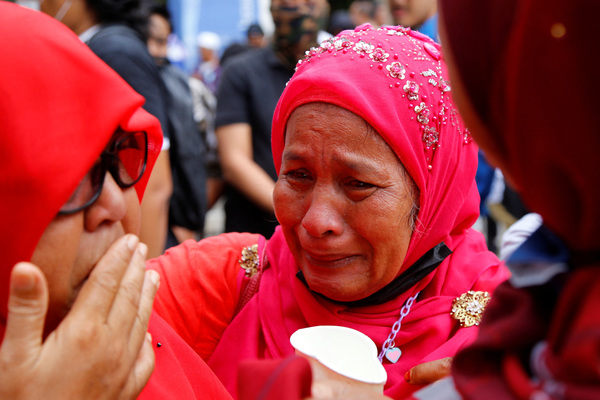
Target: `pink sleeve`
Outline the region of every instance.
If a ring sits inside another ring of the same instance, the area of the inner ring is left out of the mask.
[[[190,240],[170,249],[163,256],[147,261],[147,268],[157,271],[161,276],[160,286],[154,304],[154,310],[206,361],[212,353],[225,329],[231,320],[239,300],[238,286],[239,260],[243,248],[257,243],[261,235],[231,233],[208,238],[198,242]]]

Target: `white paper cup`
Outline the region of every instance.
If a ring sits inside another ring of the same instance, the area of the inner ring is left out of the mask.
[[[382,394],[384,385],[387,379],[387,374],[377,357],[377,348],[375,344],[369,337],[354,329],[337,326],[316,326],[298,330],[290,337],[290,341],[297,354],[306,357],[311,364],[314,382],[331,380],[340,382],[344,385],[357,388],[371,390],[376,393]]]

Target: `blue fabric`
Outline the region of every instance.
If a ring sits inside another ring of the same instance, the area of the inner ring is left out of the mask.
[[[552,232],[542,224],[508,259],[507,264],[526,264],[532,262],[554,264],[559,263],[568,264],[570,256],[567,246]]]
[[[489,165],[482,151],[479,149],[478,156],[478,165],[475,178],[478,190],[480,197],[480,214],[483,216],[488,216],[489,213],[485,203],[487,198],[490,193],[494,179],[495,173],[495,169]]]
[[[439,43],[438,28],[438,13],[427,20],[420,26],[414,29],[432,38],[435,42]]]

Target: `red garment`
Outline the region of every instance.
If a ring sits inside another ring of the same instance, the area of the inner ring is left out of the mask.
[[[2,139],[0,150],[0,185],[3,189],[1,215],[4,229],[0,232],[0,242],[4,248],[0,269],[0,321],[3,328],[6,320],[9,275],[14,263],[29,260],[41,235],[95,161],[119,125],[126,131],[147,130],[149,143],[148,172],[152,168],[161,146],[162,136],[154,118],[140,109],[143,99],[124,84],[121,78],[103,63],[70,31],[50,17],[7,2],[0,2],[0,31],[2,54],[8,62],[3,63],[0,84],[0,132]],[[135,186],[140,199],[146,185],[149,172]]]
[[[319,325],[338,325],[354,328],[368,335],[380,347],[391,331],[392,325],[398,320],[400,308],[409,295],[414,293],[410,291],[391,301],[378,306],[351,308],[327,301],[311,292],[295,275],[298,270],[281,231],[279,227],[268,243],[266,256],[270,263],[263,274],[258,292],[227,327],[209,361],[209,365],[232,393],[236,393],[237,361],[249,359],[276,359],[290,356],[295,353],[288,339],[297,329]],[[491,256],[487,256],[483,239],[476,232],[470,232],[452,253],[427,279],[430,284],[423,290],[421,300],[414,304],[395,340],[397,346],[401,348],[403,354],[397,364],[384,363],[388,376],[385,394],[394,398],[401,398],[420,387],[406,384],[402,376],[406,371],[418,363],[451,356],[460,348],[474,340],[478,327],[459,328],[458,322],[450,317],[453,299],[470,290],[492,291],[500,281],[506,279],[507,273]],[[189,294],[195,286],[212,286],[215,282],[201,276],[200,271],[186,277]],[[214,251],[232,251],[213,242]],[[190,309],[183,309],[181,319],[189,319]],[[470,259],[469,264],[459,264],[464,259]],[[241,254],[241,247],[237,247],[238,259]],[[196,340],[202,341],[200,331]],[[194,268],[203,269],[204,263]],[[170,280],[167,275],[161,282]],[[191,280],[200,281],[192,285]],[[262,245],[259,240],[259,254]],[[182,287],[178,293],[183,293]]]
[[[135,185],[140,200],[162,143],[159,121],[142,109],[143,98],[133,91],[116,73],[100,60],[66,27],[47,15],[7,2],[0,2],[0,52],[3,58],[0,86],[0,183],[2,193],[0,242],[3,250],[0,262],[0,338],[4,333],[7,311],[9,273],[16,262],[29,260],[42,234],[104,149],[118,126],[127,131],[147,131],[149,143],[147,168],[142,180]],[[165,344],[156,350],[156,369],[142,395],[143,399],[179,399],[202,398],[206,392],[214,399],[229,398],[222,386],[203,362],[158,316],[152,314],[149,328],[155,342],[160,341]]]
[[[260,255],[267,241],[259,235],[232,233],[207,238],[199,242],[187,241],[181,245],[170,249],[161,257],[148,261],[147,266],[161,274],[161,283],[154,308],[199,355],[210,360],[209,365],[215,369],[233,394],[237,392],[235,379],[239,361],[258,359],[276,359],[293,355],[294,351],[289,343],[289,335],[302,326],[334,323],[359,329],[377,331],[376,342],[380,346],[397,319],[399,310],[391,304],[354,310],[350,311],[314,296],[289,271],[296,271],[290,252],[279,229],[267,245],[268,268],[262,274],[260,290],[233,320],[234,313],[240,301],[241,282],[245,273],[239,263],[243,248],[257,244]],[[405,353],[396,367],[398,371],[386,363],[389,375],[398,387],[386,393],[398,399],[415,387],[404,384],[402,376],[406,370],[421,360],[432,360],[452,355],[459,347],[475,338],[477,327],[458,328],[458,324],[448,316],[453,298],[469,289],[490,291],[507,272],[496,264],[480,267],[447,268],[448,263],[453,267],[452,256],[440,266],[448,276],[445,289],[443,275],[436,275],[431,284],[440,295],[416,303],[405,321],[396,341]],[[459,250],[472,253],[474,262],[481,257],[485,244],[466,243]],[[269,380],[256,369],[253,375],[264,383]],[[246,386],[239,386],[240,398],[248,394]],[[367,318],[383,326],[364,326]],[[444,344],[447,337],[453,334],[451,341]],[[277,276],[281,278],[283,284],[279,284]]]
[[[194,399],[227,400],[232,398],[210,369],[200,358],[196,352],[155,312],[153,312],[149,324],[149,330],[151,334],[155,353],[155,368],[151,378],[139,396],[137,400]]]
[[[533,0],[501,0],[482,2],[474,0],[462,0],[448,3],[444,19],[449,31],[450,47],[468,94],[488,131],[479,133],[478,140],[485,145],[485,151],[509,177],[527,207],[542,215],[544,223],[574,250],[599,253],[600,249],[597,233],[600,216],[600,191],[594,183],[600,181],[600,170],[596,165],[596,147],[600,142],[599,131],[600,121],[593,117],[596,112],[595,94],[600,82],[581,72],[600,57],[592,50],[596,44],[600,28],[596,22],[600,5],[596,2],[556,0],[549,1]],[[565,28],[565,35],[558,38],[551,36],[560,34]],[[580,100],[573,105],[571,99]]]
[[[597,234],[600,223],[600,169],[597,165],[597,150],[600,145],[600,123],[598,117],[600,81],[588,73],[600,60],[597,45],[600,29],[597,19],[600,11],[600,3],[580,0],[495,0],[483,2],[475,0],[442,1],[442,22],[448,34],[446,43],[452,54],[467,97],[484,126],[474,134],[488,157],[500,166],[529,209],[542,215],[544,224],[566,244],[570,252],[570,272],[564,276],[562,285],[518,289],[506,284],[495,294],[475,345],[456,357],[455,379],[458,388],[466,398],[479,399],[491,391],[499,398],[528,398],[536,391],[544,391],[553,398],[600,399],[600,320],[597,313],[600,302],[600,242]],[[541,352],[545,372],[531,379],[530,357]]]
[[[209,237],[199,242],[188,240],[178,246],[168,249],[163,256],[148,261],[146,265],[148,269],[153,269],[161,275],[161,282],[153,307],[161,317],[205,360],[209,359],[233,316],[239,301],[240,293],[238,293],[243,273],[238,262],[244,248],[265,240],[259,234],[251,234],[229,233],[224,235]]]
[[[240,366],[240,372],[238,378],[238,387],[244,387],[244,389],[239,395],[240,400],[303,400],[311,395],[312,374],[309,362],[306,358],[298,356],[292,356],[281,360],[247,360],[242,362]]]
[[[359,308],[336,304],[314,294],[296,277],[298,269],[279,227],[266,246],[267,268],[263,274],[258,292],[232,321],[233,307],[226,311],[219,324],[224,333],[204,325],[212,325],[221,311],[206,311],[211,307],[226,308],[221,302],[233,285],[219,282],[231,273],[215,272],[236,268],[244,274],[237,264],[242,248],[228,235],[195,244],[188,244],[160,259],[162,282],[169,282],[167,291],[162,285],[158,295],[159,314],[165,310],[174,314],[164,317],[188,333],[184,335],[193,347],[205,349],[203,332],[211,332],[211,347],[218,343],[208,363],[232,393],[236,393],[237,365],[242,360],[283,358],[295,354],[288,337],[298,329],[318,325],[338,325],[354,328],[368,335],[380,348],[399,316],[400,309],[407,299],[421,291],[418,301],[404,320],[395,341],[404,353],[397,364],[384,363],[389,378],[384,392],[391,397],[400,398],[418,388],[405,383],[403,376],[408,369],[421,362],[450,356],[476,336],[477,327],[459,328],[458,322],[450,317],[453,299],[470,290],[491,291],[509,275],[495,256],[487,250],[483,235],[469,228],[477,218],[479,199],[474,179],[477,163],[477,147],[470,140],[457,116],[448,93],[445,70],[438,45],[418,33],[400,28],[372,30],[360,26],[355,33],[343,33],[349,41],[335,39],[322,46],[333,46],[331,51],[324,47],[312,51],[310,61],[303,62],[283,93],[274,117],[272,142],[276,168],[280,166],[285,123],[292,110],[302,103],[321,101],[339,105],[361,116],[377,130],[394,150],[419,188],[420,208],[417,227],[411,241],[403,271],[436,245],[443,241],[453,252],[439,267],[406,292],[389,302]],[[258,254],[262,254],[264,238],[244,245],[258,244]],[[354,49],[359,38],[365,42]]]

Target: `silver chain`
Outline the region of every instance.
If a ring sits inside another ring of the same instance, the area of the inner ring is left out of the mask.
[[[389,349],[395,347],[395,338],[401,327],[402,320],[408,315],[413,304],[420,292],[417,292],[416,294],[408,299],[401,309],[399,319],[393,324],[391,332],[386,340],[383,344],[382,349],[378,357],[378,358],[381,363],[383,362],[383,358]]]

